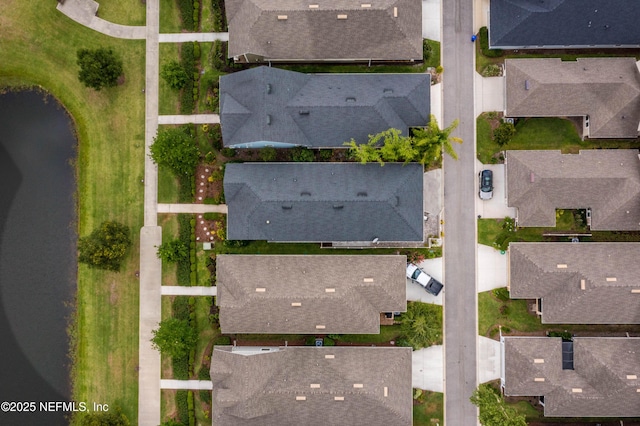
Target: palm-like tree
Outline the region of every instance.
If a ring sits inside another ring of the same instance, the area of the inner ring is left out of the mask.
[[[454,159],[458,158],[457,154],[454,149],[452,143],[463,143],[461,138],[451,136],[452,131],[456,129],[459,123],[457,119],[452,122],[448,127],[440,130],[437,120],[432,114],[428,125],[424,128],[413,129],[413,136],[418,153],[419,162],[426,166],[432,162],[441,160],[443,151],[449,155]]]

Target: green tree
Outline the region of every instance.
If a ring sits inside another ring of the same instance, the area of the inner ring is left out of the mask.
[[[402,314],[400,321],[402,334],[407,343],[416,350],[422,348],[431,346],[440,342],[442,334],[442,308],[437,305],[418,302],[408,302],[407,308],[407,312]]]
[[[86,86],[99,91],[102,87],[112,87],[116,86],[118,79],[123,73],[123,61],[109,48],[99,48],[94,50],[84,49],[77,50],[77,63],[80,68],[78,76],[79,80]]]
[[[158,247],[157,256],[164,261],[170,263],[175,263],[187,259],[189,255],[189,248],[184,242],[179,239],[176,239],[162,244]]]
[[[517,413],[515,409],[506,405],[503,398],[497,390],[492,386],[488,384],[481,384],[473,393],[470,400],[473,404],[479,407],[479,420],[482,425],[487,426],[525,426],[527,425],[525,416]]]
[[[418,156],[420,163],[426,166],[435,162],[440,162],[444,151],[454,159],[458,158],[451,142],[462,143],[462,138],[450,136],[454,129],[455,130],[459,123],[457,119],[453,121],[451,125],[441,130],[434,115],[430,115],[430,120],[425,128],[418,128],[414,129],[413,134],[415,141],[415,147],[418,151]]]
[[[191,175],[195,173],[195,169],[198,163],[200,154],[195,140],[191,135],[187,133],[185,128],[170,128],[158,132],[153,144],[150,147],[151,153],[151,157],[156,164],[167,167],[173,171],[177,176]]]
[[[117,222],[111,221],[105,221],[87,237],[81,237],[78,244],[79,258],[79,262],[87,264],[91,267],[114,271],[118,271],[127,251],[132,243],[130,236],[130,232],[128,227]]]
[[[352,155],[354,159],[362,164],[365,164],[369,162],[377,162],[382,165],[385,163],[382,159],[381,154],[379,148],[375,142],[370,141],[366,144],[357,144],[355,140],[351,138],[351,141],[345,143],[342,145],[348,146],[350,154]]]
[[[130,422],[126,416],[122,414],[119,408],[115,408],[104,412],[93,412],[85,414],[80,421],[80,426],[129,426]]]
[[[407,163],[413,160],[417,156],[417,151],[414,146],[413,140],[409,137],[405,137],[401,135],[401,131],[394,128],[392,128],[369,137],[371,138],[369,142],[380,146],[380,153],[382,161],[389,162],[394,162],[403,161]]]
[[[151,331],[154,336],[151,340],[153,347],[158,350],[164,355],[170,356],[176,358],[187,356],[197,343],[198,337],[195,329],[189,325],[188,321],[175,318],[170,318],[159,323],[159,328]]]
[[[493,131],[493,139],[499,146],[503,146],[509,143],[515,134],[516,130],[514,124],[502,121],[500,125]]]
[[[171,88],[178,90],[182,89],[186,84],[189,77],[183,66],[175,60],[171,61],[163,65],[161,70],[160,75],[167,83]]]

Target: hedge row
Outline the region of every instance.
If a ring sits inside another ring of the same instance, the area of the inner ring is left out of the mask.
[[[176,400],[178,417],[181,423],[188,424],[189,420],[188,399],[188,391],[184,390],[178,390],[176,393]]]
[[[181,63],[187,75],[187,81],[181,92],[180,107],[181,114],[192,114],[194,111],[195,105],[198,98],[197,93],[198,89],[197,84],[198,75],[197,62],[199,60],[200,48],[197,42],[182,43],[180,51]]]
[[[225,7],[224,0],[211,0],[213,19],[214,27],[214,31],[219,32],[226,32],[228,28],[227,27]]]
[[[194,15],[193,0],[178,0],[178,4],[180,11],[182,22],[183,28],[188,31],[195,31],[194,18],[193,20]]]
[[[504,52],[499,49],[489,49],[489,44],[488,31],[487,27],[482,27],[479,31],[479,36],[482,54],[487,57],[499,57],[503,56]]]
[[[191,242],[191,233],[190,216],[186,215],[178,215],[179,231],[179,240],[186,245],[189,246]],[[181,286],[190,286],[190,273],[191,271],[189,259],[182,259],[177,264],[177,284]]]

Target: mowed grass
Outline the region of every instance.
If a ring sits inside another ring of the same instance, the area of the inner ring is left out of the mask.
[[[550,118],[532,118],[519,120],[516,124],[516,133],[512,140],[506,145],[501,147],[492,140],[492,131],[485,113],[477,118],[477,151],[478,159],[485,164],[491,163],[494,155],[504,150],[560,150],[564,153],[577,153],[581,150],[588,149],[635,149],[640,148],[640,139],[623,139],[619,140],[595,139],[581,140],[573,123],[567,119],[548,117]]]
[[[159,115],[171,115],[179,113],[179,91],[171,88],[162,77],[159,80]],[[179,51],[179,43],[161,43],[159,46],[159,58],[160,70],[162,70],[163,65],[168,63],[173,60],[180,62]]]
[[[0,86],[37,86],[59,99],[74,119],[79,142],[77,161],[78,234],[87,235],[104,220],[116,220],[131,227],[133,244],[120,273],[92,270],[83,265],[78,266],[77,320],[71,332],[77,348],[71,355],[75,360],[72,370],[73,401],[94,401],[120,407],[133,424],[137,423],[138,313],[139,296],[136,272],[139,262],[138,238],[143,221],[143,187],[140,182],[144,164],[144,95],[141,91],[144,85],[144,41],[122,41],[107,37],[73,22],[55,9],[55,2],[49,3],[7,0],[0,2],[0,50],[2,54],[0,65]],[[123,57],[125,81],[121,86],[99,92],[84,87],[77,80],[76,52],[78,48],[96,48],[101,46],[111,47]]]
[[[423,395],[421,399],[422,402],[413,406],[413,426],[434,426],[438,424],[444,424],[444,394],[439,392],[423,391]]]
[[[159,5],[160,9],[159,16],[159,25],[160,33],[176,33],[181,32],[181,25],[180,14],[176,0],[160,0]]]
[[[125,25],[142,26],[146,24],[146,7],[144,2],[133,0],[98,0],[99,6],[97,16],[108,21],[119,24]]]

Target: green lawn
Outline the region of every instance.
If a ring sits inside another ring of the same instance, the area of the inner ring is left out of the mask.
[[[177,203],[179,200],[179,183],[172,171],[165,167],[158,167],[158,203]]]
[[[215,25],[213,21],[213,17],[212,6],[211,1],[205,1],[201,3],[200,29],[200,32],[215,32]]]
[[[145,25],[146,11],[146,5],[141,1],[107,0],[98,0],[99,6],[97,16],[110,22],[125,25],[131,25],[138,26]]]
[[[581,140],[573,124],[568,119],[554,118],[532,118],[519,120],[516,125],[516,133],[512,140],[506,145],[501,147],[492,141],[492,133],[488,118],[490,114],[485,113],[477,118],[477,151],[478,159],[485,164],[495,162],[494,155],[504,150],[547,150],[551,149],[560,150],[564,153],[577,153],[582,149],[640,149],[640,139],[625,139],[619,140],[597,139]]]
[[[444,425],[444,393],[425,391],[423,390],[422,396],[420,398],[420,403],[413,406],[413,426],[434,426],[437,424]]]
[[[171,88],[162,77],[159,80],[159,115],[166,115],[179,114],[179,91]],[[160,68],[161,70],[163,65],[173,60],[180,62],[179,51],[180,44],[176,43],[161,43],[159,46],[159,58]]]
[[[395,341],[399,338],[401,333],[399,324],[394,325],[384,325],[380,326],[380,334],[367,334],[341,335],[336,339],[336,343],[370,344],[381,344],[388,343],[391,341]]]
[[[158,223],[162,228],[162,242],[166,243],[175,239],[178,237],[178,224],[177,215],[173,214],[162,214],[158,216]],[[176,263],[162,262],[162,285],[177,285],[176,278],[176,272],[177,268]]]
[[[96,401],[114,406],[119,405],[132,424],[137,423],[138,311],[139,302],[137,271],[139,267],[139,231],[143,223],[143,187],[139,180],[143,177],[144,157],[144,41],[127,41],[110,38],[73,22],[55,9],[55,3],[0,1],[1,26],[0,49],[3,53],[0,68],[0,86],[39,86],[60,100],[73,118],[79,141],[77,163],[78,234],[82,236],[88,234],[104,220],[113,219],[131,227],[134,246],[130,251],[120,273],[96,271],[81,265],[78,269],[77,311],[72,335],[77,347],[71,354],[75,362],[72,369],[73,401]],[[101,46],[110,47],[123,58],[125,81],[121,86],[96,92],[81,85],[77,79],[76,51],[80,48],[96,48]],[[105,6],[104,15],[108,16],[108,9],[126,3],[113,1],[111,6]],[[137,8],[144,9],[139,3],[128,1]]]
[[[197,270],[196,268],[197,280],[197,286],[211,286],[211,275],[207,267],[207,260],[212,253],[213,255],[213,251],[207,251],[203,250],[203,243],[197,243],[196,258]]]
[[[388,254],[394,254],[398,253],[399,249],[393,248],[381,248],[359,249],[352,250],[346,249],[321,248],[320,244],[310,243],[271,243],[264,241],[250,241],[247,246],[241,247],[227,247],[223,244],[217,244],[215,247],[216,254],[324,254],[331,255],[335,254],[348,255],[356,255],[375,254],[379,255]],[[434,248],[429,249],[425,248],[411,249],[411,251],[418,251],[428,255],[429,258],[440,257],[442,248]],[[401,253],[407,251],[406,249],[400,249]]]
[[[160,21],[159,23],[160,33],[176,33],[181,32],[181,27],[180,12],[177,4],[177,0],[160,0],[159,7],[160,5]]]
[[[478,323],[479,334],[482,336],[495,337],[497,333],[497,326],[507,327],[512,331],[517,331],[526,332],[544,330],[551,327],[548,325],[542,325],[538,317],[528,312],[527,304],[527,300],[510,300],[503,302],[496,297],[492,291],[482,292],[478,294],[478,310],[479,314]]]

